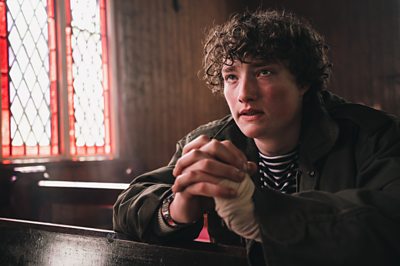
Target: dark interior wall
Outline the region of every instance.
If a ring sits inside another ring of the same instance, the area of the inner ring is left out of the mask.
[[[331,56],[334,66],[334,73],[330,88],[334,92],[354,102],[360,102],[400,115],[400,51],[397,49],[400,43],[400,29],[399,2],[395,0],[378,1],[374,0],[337,0],[333,1],[307,0],[253,0],[249,1],[217,0],[153,0],[149,1],[133,0],[115,0],[114,5],[114,22],[117,47],[117,75],[120,109],[120,141],[122,157],[133,158],[140,163],[140,169],[144,171],[166,164],[174,151],[176,141],[190,130],[203,123],[227,114],[228,110],[222,98],[213,96],[196,74],[201,67],[202,47],[201,42],[204,36],[204,30],[212,24],[225,21],[231,13],[249,8],[254,9],[259,6],[266,8],[276,7],[288,9],[308,19],[325,37],[331,48]]]
[[[382,109],[388,112],[400,115],[400,52],[398,48],[400,44],[400,2],[396,0],[377,1],[373,0],[331,0],[327,1],[313,0],[255,0],[250,3],[252,8],[259,6],[290,10],[310,21],[325,37],[331,49],[330,53],[333,64],[333,77],[329,89],[350,100],[359,103],[363,103],[376,108]]]
[[[205,29],[215,23],[223,22],[233,12],[241,9],[240,1],[188,0],[171,1],[159,0],[144,1],[140,0],[116,0],[114,4],[114,20],[117,39],[117,77],[120,100],[121,104],[120,129],[121,136],[120,141],[122,156],[134,157],[141,161],[140,169],[147,170],[167,164],[175,150],[175,143],[188,132],[199,125],[227,114],[228,110],[222,97],[218,95],[213,95],[202,80],[198,77],[198,73],[201,68],[202,48],[202,41],[205,33]]]

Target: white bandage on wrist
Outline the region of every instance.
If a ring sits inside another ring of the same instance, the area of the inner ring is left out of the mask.
[[[215,197],[215,209],[220,217],[224,220],[228,228],[237,234],[245,238],[255,240],[261,242],[261,238],[258,224],[255,219],[254,210],[254,206],[252,198],[255,188],[248,174],[247,174],[243,181],[239,183],[224,179],[219,184],[222,186],[226,186],[237,190],[237,197],[232,199],[219,198]]]

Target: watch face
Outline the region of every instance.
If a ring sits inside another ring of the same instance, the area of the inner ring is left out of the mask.
[[[174,196],[174,194],[171,194],[171,195],[164,199],[162,204],[161,209],[162,216],[167,225],[171,226],[169,227],[173,227],[175,228],[180,226],[171,218],[170,211],[169,209],[170,205],[173,200]]]

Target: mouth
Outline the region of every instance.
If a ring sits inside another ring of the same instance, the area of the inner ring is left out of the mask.
[[[243,118],[247,120],[254,120],[258,118],[265,113],[264,112],[260,110],[256,109],[249,108],[251,109],[245,109],[240,111],[239,113],[239,117]]]
[[[260,110],[256,109],[244,109],[239,112],[239,116],[251,116],[263,114],[264,113]]]

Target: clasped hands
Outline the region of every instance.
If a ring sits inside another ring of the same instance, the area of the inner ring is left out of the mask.
[[[229,141],[219,141],[202,135],[186,145],[183,149],[182,156],[177,162],[173,172],[176,179],[172,187],[175,197],[170,206],[171,217],[176,221],[182,223],[190,223],[201,218],[204,212],[215,207],[218,213],[232,230],[243,236],[243,233],[237,231],[237,222],[249,224],[246,219],[254,219],[251,197],[255,187],[249,177],[258,169],[254,162],[249,162],[243,153]],[[236,218],[243,215],[243,211],[249,212],[248,214],[244,213],[245,217]]]

